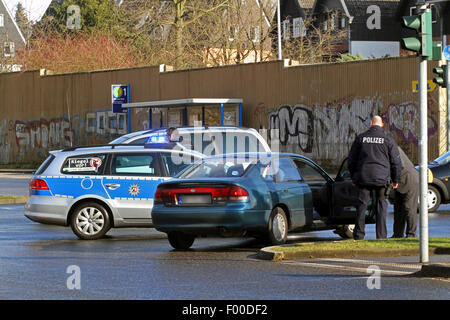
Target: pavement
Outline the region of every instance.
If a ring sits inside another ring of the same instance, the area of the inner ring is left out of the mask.
[[[408,257],[418,256],[418,249],[406,249],[390,250],[384,249],[376,250],[372,249],[363,251],[359,249],[357,255],[355,251],[347,250],[324,252],[319,255],[315,252],[293,251],[286,252],[280,250],[281,245],[261,248],[256,257],[263,260],[279,261],[278,262],[329,269],[342,269],[356,271],[360,269],[367,268],[367,265],[384,266],[383,273],[410,275],[420,277],[450,279],[450,253],[448,248],[430,248],[429,253],[433,258],[433,262],[423,263],[416,263],[401,261]],[[379,259],[389,259],[388,263]],[[373,258],[369,261],[367,258]]]

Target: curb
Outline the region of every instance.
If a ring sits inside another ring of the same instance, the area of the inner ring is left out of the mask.
[[[17,173],[26,174],[30,174],[34,173],[37,169],[0,169],[0,173]]]
[[[423,277],[440,278],[450,278],[450,263],[434,263],[432,264],[426,264],[422,265],[422,270],[414,274],[417,276]]]
[[[25,204],[29,199],[29,197],[27,196],[19,196],[17,197],[5,199],[0,199],[0,205],[13,204]]]
[[[262,260],[276,261],[287,260],[305,259],[326,258],[345,258],[368,257],[389,257],[404,256],[419,255],[420,251],[418,248],[410,249],[372,249],[352,251],[353,250],[332,250],[310,251],[294,251],[290,252],[275,250],[275,248],[280,246],[272,246],[260,249],[256,257]],[[446,254],[450,254],[450,248],[429,248],[429,255]]]

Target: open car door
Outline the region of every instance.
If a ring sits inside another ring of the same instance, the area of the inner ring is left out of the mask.
[[[332,206],[330,216],[330,221],[337,223],[354,223],[356,218],[356,208],[358,204],[358,189],[352,182],[348,168],[348,158],[345,158],[341,165],[335,180],[332,185]],[[373,217],[374,209],[373,211],[372,201],[370,201],[366,213],[366,223],[374,223]]]

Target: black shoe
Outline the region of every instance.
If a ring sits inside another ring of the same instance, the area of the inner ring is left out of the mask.
[[[405,238],[403,236],[399,236],[394,234],[394,235],[390,237],[391,239],[398,238]]]

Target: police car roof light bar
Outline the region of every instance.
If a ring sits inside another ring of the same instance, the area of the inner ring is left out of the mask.
[[[97,145],[89,145],[72,147],[63,149],[62,151],[66,152],[69,151],[73,151],[79,149],[89,148],[106,147],[110,147],[113,149],[118,146],[122,146],[135,147],[140,145],[135,144],[99,144]],[[141,145],[143,144],[139,144]]]

